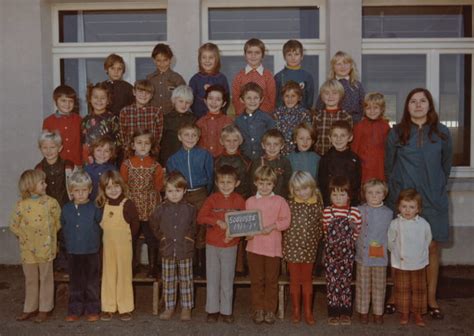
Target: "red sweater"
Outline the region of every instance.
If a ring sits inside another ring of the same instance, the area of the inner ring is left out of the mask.
[[[201,136],[199,142],[199,146],[207,150],[211,153],[214,158],[222,154],[223,150],[224,150],[223,146],[220,142],[221,132],[224,127],[233,123],[232,118],[228,116],[221,113],[219,114],[212,114],[208,113],[199,119],[196,124],[201,130]]]
[[[376,178],[385,181],[384,168],[385,143],[390,129],[388,122],[382,119],[372,120],[365,118],[354,126],[353,135],[353,141],[351,145],[351,150],[358,155],[361,161],[362,173],[361,183],[363,183],[369,179]]]
[[[235,192],[234,192],[226,198],[221,192],[216,192],[209,196],[205,201],[198,214],[197,219],[197,224],[207,225],[206,236],[206,243],[213,246],[224,248],[233,246],[238,244],[240,238],[235,238],[227,243],[224,242],[226,231],[222,229],[217,225],[217,221],[220,220],[225,221],[225,212],[244,210],[245,208],[245,201],[242,196]]]
[[[259,109],[272,115],[275,109],[276,91],[276,86],[274,78],[270,70],[264,69],[262,76],[254,69],[246,74],[245,69],[241,69],[232,82],[232,102],[235,110],[235,114],[238,115],[243,114],[245,106],[240,100],[240,91],[243,86],[249,82],[253,82],[259,85],[263,90],[263,101]]]
[[[82,162],[81,153],[82,153],[81,144],[81,123],[82,119],[77,113],[71,113],[68,115],[63,115],[57,112],[44,119],[42,129],[47,130],[51,132],[58,131],[61,136],[63,144],[63,148],[60,154],[62,159],[71,161],[77,166],[81,166]]]

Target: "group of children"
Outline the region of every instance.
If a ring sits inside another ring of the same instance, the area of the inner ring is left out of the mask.
[[[207,43],[199,48],[199,71],[186,86],[182,77],[170,69],[173,54],[169,46],[159,43],[152,52],[157,71],[132,86],[121,79],[126,66],[120,56],[112,54],[103,63],[109,80],[88,87],[89,114],[82,119],[75,111],[76,94],[72,88],[61,84],[52,95],[58,111],[45,119],[38,143],[44,158],[34,169],[21,174],[19,185],[21,195],[11,219],[11,230],[18,236],[26,285],[24,310],[17,320],[45,321],[53,306],[53,260],[70,274],[69,297],[67,321],[76,321],[84,314],[88,321],[110,320],[117,311],[121,320],[131,320],[134,307],[132,280],[138,269],[137,237],[143,232],[148,249],[149,277],[157,277],[161,268],[165,308],[159,319],[169,320],[175,312],[179,292],[182,321],[190,320],[194,301],[193,276],[205,276],[207,280],[206,309],[208,322],[233,322],[232,305],[235,272],[250,275],[254,323],[274,323],[281,258],[288,264],[293,323],[301,321],[301,297],[306,323],[314,325],[312,276],[320,242],[324,240],[324,265],[327,284],[328,320],[330,325],[351,324],[353,263],[357,263],[355,309],[366,324],[371,303],[375,323],[383,323],[388,247],[394,270],[396,306],[402,314],[401,323],[406,324],[412,308],[417,325],[424,325],[421,313],[426,301],[426,285],[423,281],[428,245],[431,239],[429,225],[420,217],[421,199],[414,189],[400,192],[397,217],[382,203],[388,191],[384,179],[383,162],[385,141],[390,127],[384,116],[385,104],[383,94],[373,92],[365,96],[352,57],[340,51],[331,60],[331,78],[322,85],[313,111],[314,84],[311,74],[302,69],[303,47],[297,40],[290,40],[282,47],[287,66],[274,77],[262,64],[265,48],[261,40],[251,39],[243,46],[247,66],[239,72],[230,87],[220,69],[219,49],[215,44]],[[227,235],[226,211],[260,210],[264,231],[246,239],[232,238]],[[235,119],[225,113],[232,97]]]

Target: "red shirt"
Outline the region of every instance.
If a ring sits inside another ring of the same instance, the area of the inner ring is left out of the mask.
[[[245,201],[242,196],[235,192],[226,197],[220,192],[217,192],[210,195],[205,201],[198,214],[197,219],[197,224],[207,225],[206,236],[206,243],[210,245],[223,248],[237,245],[240,239],[236,237],[227,243],[224,241],[226,233],[226,231],[220,228],[216,221],[220,220],[225,221],[225,212],[244,210],[245,208]]]
[[[81,123],[82,119],[77,113],[71,113],[68,115],[64,115],[57,112],[44,119],[42,129],[47,130],[51,132],[58,131],[61,136],[63,144],[63,148],[60,154],[62,159],[71,161],[77,166],[82,165],[81,152]]]
[[[224,127],[233,123],[232,118],[228,116],[221,113],[219,114],[212,114],[208,113],[198,120],[196,124],[201,130],[201,136],[199,142],[199,146],[207,150],[211,153],[214,158],[218,156],[223,153],[224,148],[220,142],[221,132]]]
[[[365,118],[354,126],[353,135],[353,141],[351,145],[351,150],[358,155],[361,161],[362,173],[361,183],[363,183],[372,178],[376,178],[385,181],[384,168],[385,143],[390,129],[388,122],[382,119],[373,120]]]

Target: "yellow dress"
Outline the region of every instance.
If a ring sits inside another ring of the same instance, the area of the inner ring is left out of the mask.
[[[130,312],[134,310],[134,302],[132,280],[132,238],[130,226],[125,220],[123,213],[124,204],[127,200],[125,197],[120,204],[116,206],[106,203],[101,224],[103,231],[103,263],[101,293],[101,299],[102,311],[115,313],[117,310],[121,314]]]

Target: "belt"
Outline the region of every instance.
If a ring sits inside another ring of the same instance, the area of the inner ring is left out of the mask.
[[[205,186],[200,186],[202,187],[191,188],[193,189],[187,189],[188,192],[192,192],[197,191],[201,189],[205,188]]]

